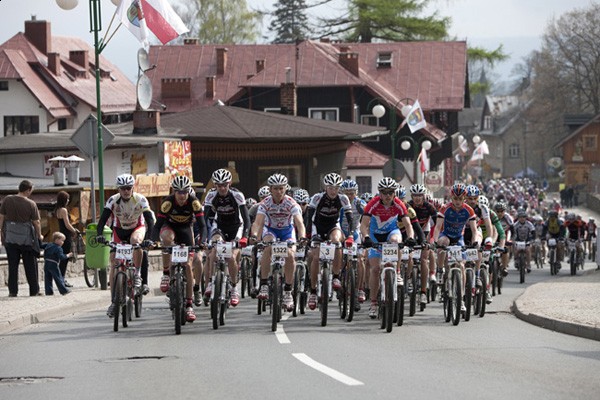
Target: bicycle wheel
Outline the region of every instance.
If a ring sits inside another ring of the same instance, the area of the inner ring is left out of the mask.
[[[417,277],[416,270],[414,267],[412,273],[410,273],[408,282],[409,292],[408,291],[409,297],[409,316],[413,316],[416,312],[417,289]]]
[[[570,262],[570,275],[576,275],[577,264],[576,259],[576,250],[572,250],[570,253],[570,258],[569,256]]]
[[[461,287],[461,274],[459,270],[452,271],[451,289],[452,311],[451,316],[452,324],[456,326],[459,324],[461,315],[461,304],[462,300]]]
[[[385,328],[388,333],[392,331],[393,324],[394,310],[394,288],[396,283],[395,281],[393,272],[390,270],[386,270],[384,277],[385,293],[384,314],[385,324]]]
[[[279,314],[281,313],[280,294],[280,271],[276,269],[273,271],[272,290],[271,302],[272,306],[271,314],[272,318],[271,330],[274,332],[277,330],[277,324],[279,320]]]
[[[174,320],[175,326],[175,333],[180,334],[182,325],[185,320],[185,310],[183,302],[182,281],[180,267],[175,267],[173,272],[174,276],[171,280],[171,286],[172,288],[171,293],[173,305]]]
[[[327,326],[327,317],[329,297],[329,267],[325,264],[322,268],[322,273],[321,280],[322,284],[321,293],[320,303],[321,319],[321,326]]]
[[[142,307],[143,297],[140,292],[137,289],[134,300],[135,318],[140,318],[142,313]]]
[[[495,296],[497,291],[499,275],[500,272],[498,266],[497,261],[495,258],[494,260],[490,267],[490,270],[493,278],[492,279],[491,285],[492,289],[492,295]]]
[[[489,278],[489,276],[486,270],[481,268],[480,273],[480,279],[482,284],[481,291],[481,307],[479,311],[479,317],[483,317],[485,315],[486,309],[486,302],[487,286]]]
[[[348,275],[346,269],[342,270],[340,278],[342,286],[340,291],[338,293],[338,306],[340,314],[340,319],[345,319],[347,314],[348,306],[348,300],[347,296],[348,292],[347,282],[346,279]]]
[[[248,295],[250,295],[249,291],[250,287],[249,282],[249,262],[247,258],[243,256],[240,264],[241,282],[241,298],[245,298],[245,294],[247,290],[248,291]]]
[[[292,316],[297,318],[297,314],[300,298],[300,283],[299,270],[297,267],[294,274],[293,290],[292,288],[293,305]]]
[[[213,285],[213,290],[212,295],[210,300],[211,308],[211,313],[212,323],[213,329],[218,329],[219,325],[220,309],[221,304],[220,302],[223,274],[220,270],[216,270]]]
[[[125,276],[121,271],[115,277],[114,283],[113,296],[113,304],[115,304],[115,307],[113,319],[114,324],[113,329],[117,333],[119,326],[119,316],[121,312],[121,305],[125,302],[124,298],[125,294],[123,290],[123,286],[122,282]]]
[[[225,286],[227,289],[226,295],[224,300],[220,300],[219,317],[219,325],[222,326],[225,324],[225,315],[228,308],[229,303],[230,299],[230,283],[228,282]],[[228,278],[225,274],[222,278],[228,281]]]
[[[519,257],[519,264],[520,278],[520,282],[522,285],[525,281],[526,266],[525,264],[524,253],[522,252],[520,252]]]
[[[444,316],[445,322],[451,322],[452,307],[452,303],[450,297],[450,282],[449,273],[447,272],[444,276],[442,287],[442,292],[441,294],[443,301]]]
[[[348,306],[346,320],[348,322],[352,322],[354,314],[357,301],[356,276],[356,262],[354,259],[351,263],[351,266],[347,272],[346,276],[347,286],[347,291],[346,295],[348,298]]]
[[[464,317],[465,321],[470,321],[472,303],[473,295],[472,296],[473,291],[472,289],[474,286],[474,271],[471,269],[466,269],[466,277],[465,290],[464,299],[466,311],[465,310]]]
[[[92,269],[88,268],[87,263],[84,258],[84,264],[83,269],[85,281],[88,287],[97,287],[98,281],[98,273],[97,269]]]
[[[404,286],[402,285],[398,286],[397,284],[396,288],[397,292],[397,301],[395,304],[395,315],[394,319],[398,326],[403,326],[404,314],[405,297],[404,290]]]

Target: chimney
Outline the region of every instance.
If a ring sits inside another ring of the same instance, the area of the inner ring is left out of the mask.
[[[265,69],[266,60],[264,59],[259,59],[261,60],[256,60],[256,72],[257,74],[261,72]]]
[[[339,63],[350,72],[355,76],[359,76],[359,72],[358,53],[346,51],[347,52],[339,52]],[[344,47],[340,48],[344,50]],[[346,49],[349,50],[349,48]]]
[[[191,78],[161,78],[161,98],[163,99],[172,98],[187,99],[191,98]]]
[[[153,110],[135,110],[133,114],[133,134],[157,134],[160,126],[160,112]]]
[[[217,55],[217,75],[223,75],[225,72],[227,65],[227,55],[228,49],[226,48],[218,48],[216,49]]]
[[[296,82],[287,82],[280,85],[280,103],[282,114],[294,115],[295,117],[297,114],[297,101]]]
[[[60,76],[62,72],[61,67],[60,54],[58,53],[49,53],[48,56],[48,68],[54,75],[59,76]]]
[[[199,41],[198,38],[185,38],[184,41],[184,45],[198,45]]]
[[[216,77],[214,76],[207,76],[206,79],[206,98],[213,99],[215,98],[216,90]]]
[[[87,50],[71,50],[69,53],[69,60],[79,66],[83,68],[87,71],[89,67],[89,54]]]
[[[35,16],[32,16],[32,20],[28,21],[25,21],[25,36],[30,43],[31,43],[40,51],[45,55],[52,51],[51,44],[51,27],[50,22],[45,21],[41,20],[39,21],[35,19]]]

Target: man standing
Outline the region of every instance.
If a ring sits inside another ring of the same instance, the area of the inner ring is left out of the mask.
[[[9,290],[9,297],[16,297],[18,292],[18,269],[19,263],[22,257],[31,297],[40,295],[39,291],[37,257],[39,253],[39,241],[42,237],[39,211],[36,204],[29,197],[33,191],[33,184],[27,180],[23,180],[19,185],[18,194],[9,196],[4,199],[0,208],[0,221],[1,237],[6,249],[9,268],[8,286]]]

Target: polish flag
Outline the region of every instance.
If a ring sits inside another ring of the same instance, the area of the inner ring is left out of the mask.
[[[422,148],[419,156],[420,162],[420,171],[423,173],[427,172],[430,168],[430,163],[429,159],[427,155],[427,151],[423,148]]]
[[[141,0],[143,15],[149,30],[152,31],[162,44],[165,44],[185,33],[189,31],[181,19],[166,0]]]

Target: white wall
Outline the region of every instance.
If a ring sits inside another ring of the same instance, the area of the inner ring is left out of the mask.
[[[48,123],[46,110],[28,90],[23,83],[12,79],[8,81],[9,91],[0,91],[0,137],[4,137],[4,116],[39,116],[39,128],[41,132],[45,132]]]
[[[355,181],[357,176],[371,176],[372,187],[370,191],[372,193],[377,193],[377,185],[379,181],[383,178],[383,174],[381,169],[358,169],[348,168],[346,171],[346,177],[349,177]]]

